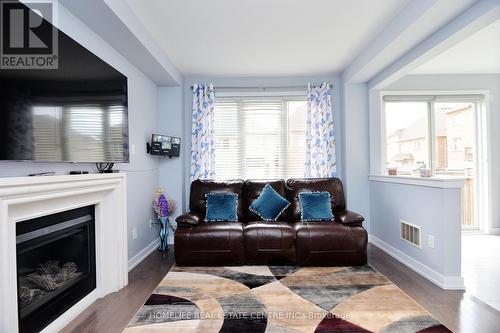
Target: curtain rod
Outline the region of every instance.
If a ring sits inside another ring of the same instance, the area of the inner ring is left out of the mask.
[[[237,90],[252,89],[258,90],[257,89],[266,91],[267,90],[275,90],[277,89],[282,90],[301,89],[307,89],[309,85],[301,86],[302,85],[296,86],[265,86],[267,87],[261,86],[247,86],[249,87],[241,86],[234,86],[230,87],[226,86],[227,87],[221,86],[214,86],[215,89],[229,90],[233,89]],[[330,87],[330,89],[333,85],[334,84],[330,82],[326,82]],[[189,88],[193,89],[193,85]]]

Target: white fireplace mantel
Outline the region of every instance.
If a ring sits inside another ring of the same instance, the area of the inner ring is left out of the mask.
[[[76,304],[45,328],[43,332],[56,332],[60,330],[97,299],[122,288],[128,284],[126,173],[110,174],[69,175],[57,176],[0,178],[0,332],[18,332],[17,291],[16,250],[16,223],[22,221],[89,205],[95,205],[96,269],[96,289]]]

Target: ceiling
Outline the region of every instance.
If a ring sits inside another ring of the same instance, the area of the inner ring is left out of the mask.
[[[455,74],[478,73],[500,73],[500,20],[497,21],[472,35],[439,55],[416,69],[411,74]]]
[[[185,75],[236,76],[321,75],[342,71],[383,28],[393,18],[408,4],[410,0],[386,0],[382,1],[364,0],[272,0],[219,0],[215,1],[197,0],[127,0],[130,7],[176,67]]]

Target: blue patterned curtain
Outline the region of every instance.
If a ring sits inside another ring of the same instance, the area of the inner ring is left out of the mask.
[[[192,118],[191,169],[190,177],[191,181],[198,179],[213,179],[215,175],[215,152],[214,129],[214,105],[215,99],[214,88],[212,84],[193,84],[193,91]]]
[[[305,177],[309,178],[322,177],[334,177],[336,173],[335,140],[334,123],[331,102],[331,91],[328,83],[324,83],[319,86],[314,86],[308,85],[307,106],[306,141],[306,150]]]

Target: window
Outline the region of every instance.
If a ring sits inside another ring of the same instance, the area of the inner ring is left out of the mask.
[[[389,102],[385,104],[386,120],[386,154],[387,168],[397,168],[398,174],[405,175],[415,175],[419,174],[421,168],[425,168],[429,165],[427,129],[428,124],[427,103],[423,102]]]
[[[434,174],[443,175],[469,175],[474,174],[474,155],[475,119],[474,112],[475,102],[454,102],[440,101],[440,96],[384,96],[385,120],[385,160],[387,169],[396,169],[398,175],[419,175],[422,168],[431,168]]]
[[[435,126],[435,134],[437,142],[436,153],[436,163],[435,170],[436,174],[451,175],[470,175],[474,174],[473,149],[475,138],[475,127],[474,104],[469,102],[461,103],[454,103],[434,102]],[[464,150],[469,147],[468,153]]]
[[[452,138],[452,151],[456,152],[461,151],[462,151],[462,138],[460,137],[455,137],[457,138]]]
[[[471,147],[467,147],[463,150],[465,151],[465,156],[464,160],[469,162],[472,161],[473,161],[473,148]]]
[[[216,155],[215,167],[217,179],[225,180],[230,179],[274,178],[304,177],[305,152],[306,112],[307,107],[305,98],[283,97],[217,97],[214,110],[215,120]]]

